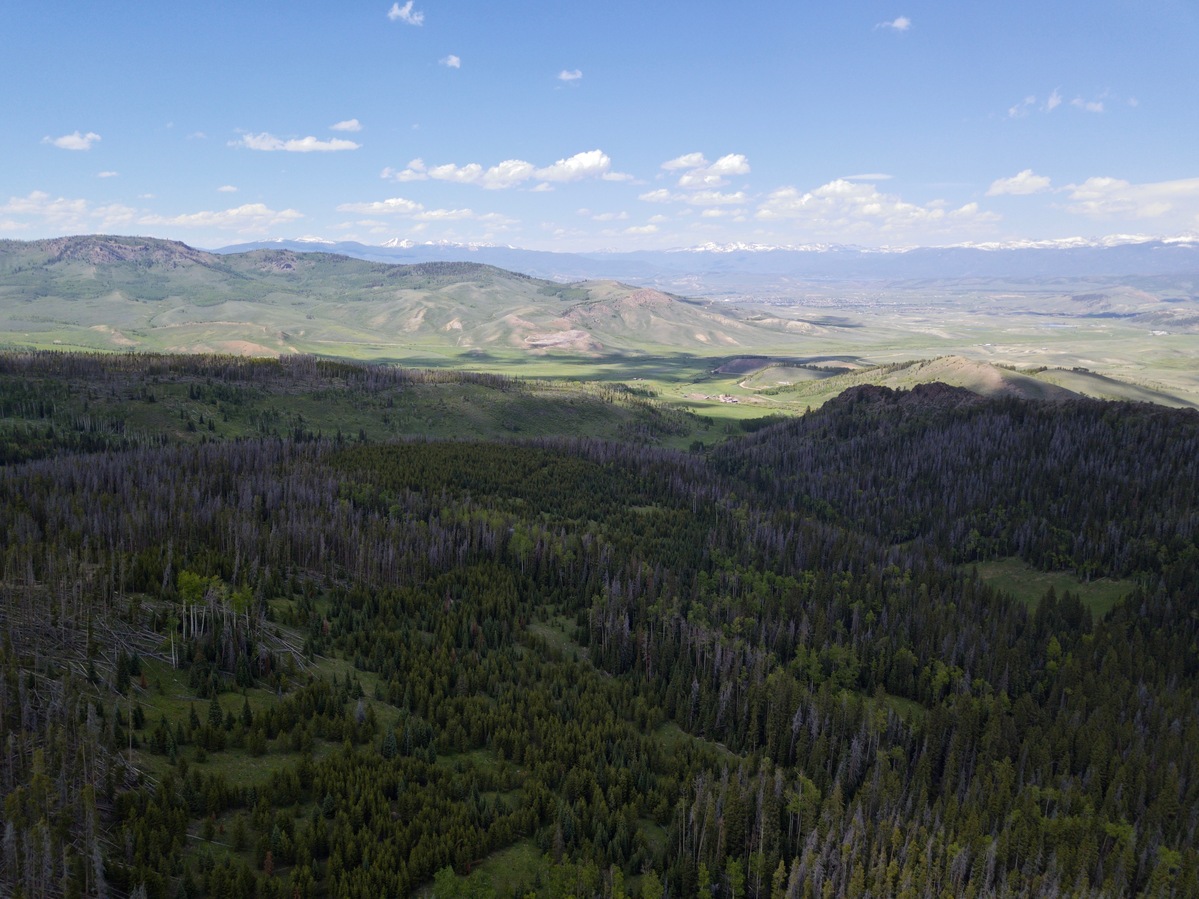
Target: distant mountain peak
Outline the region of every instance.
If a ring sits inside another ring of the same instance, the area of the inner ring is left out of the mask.
[[[209,256],[206,252],[195,249],[181,242],[157,238],[104,235],[78,235],[32,242],[44,249],[56,262],[75,261],[95,265],[105,265],[123,262],[149,262],[174,265],[183,262],[196,262],[207,263]]]

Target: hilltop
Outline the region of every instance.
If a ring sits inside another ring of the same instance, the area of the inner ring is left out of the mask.
[[[632,352],[663,343],[682,350],[712,346],[756,346],[776,337],[770,326],[740,320],[736,310],[609,281],[562,284],[474,262],[442,261],[407,265],[373,262],[327,253],[266,248],[219,256],[166,240],[103,236],[82,236],[24,243],[0,242],[0,330],[12,345],[35,347],[276,355],[307,353],[389,359],[424,353],[434,357],[493,350],[540,354],[559,349],[575,353]]]

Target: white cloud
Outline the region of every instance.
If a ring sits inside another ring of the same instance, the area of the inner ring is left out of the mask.
[[[450,54],[440,60],[439,59],[440,64],[452,69],[460,69],[461,65],[461,59],[456,55]]]
[[[193,228],[212,228],[222,230],[230,230],[242,233],[261,233],[273,227],[291,222],[304,216],[295,209],[273,210],[261,203],[255,203],[224,210],[204,211],[173,216],[149,215],[138,219],[138,224]]]
[[[574,82],[582,79],[583,73],[578,69],[573,70],[563,70],[557,75],[558,80],[565,82]]]
[[[401,182],[428,180],[428,175],[422,159],[416,158],[409,162],[407,167],[403,170],[398,170],[386,166],[382,171],[380,177],[386,180],[391,180]]]
[[[1106,93],[1097,99],[1089,100],[1082,97],[1076,97],[1069,101],[1069,105],[1084,111],[1096,113],[1102,113],[1106,111],[1105,101],[1111,97]],[[1032,109],[1037,106],[1038,98],[1034,95],[1028,95],[1020,102],[1008,108],[1008,118],[1021,118],[1027,116]],[[1051,113],[1065,102],[1059,87],[1055,88],[1046,99],[1039,111],[1046,113]]]
[[[423,210],[413,215],[413,218],[419,221],[453,221],[480,218],[470,209],[443,209]]]
[[[486,169],[476,162],[461,166],[451,163],[429,167],[420,158],[412,160],[405,169],[397,170],[390,167],[384,169],[381,178],[399,182],[434,180],[477,185],[487,189],[508,189],[532,180],[548,183],[563,183],[597,177],[607,180],[625,180],[631,176],[611,172],[611,159],[599,149],[579,153],[542,168],[524,160],[508,159]],[[532,188],[538,191],[549,190],[548,185]]]
[[[1024,98],[1021,102],[1013,106],[1008,109],[1008,116],[1011,118],[1018,118],[1026,116],[1030,108],[1035,105],[1037,101],[1035,96],[1029,95]]]
[[[632,226],[624,229],[624,233],[630,235],[644,235],[657,233],[660,230],[656,224],[647,224],[640,226]]]
[[[1069,212],[1104,219],[1115,218],[1160,219],[1170,224],[1194,225],[1199,215],[1199,178],[1180,179],[1171,181],[1137,184],[1111,177],[1092,177],[1080,184],[1067,186],[1068,196],[1072,203],[1066,207]]]
[[[388,19],[392,21],[398,20],[410,25],[421,26],[424,20],[424,13],[419,11],[414,10],[414,0],[409,0],[401,7],[397,1],[392,6],[387,14]]]
[[[358,132],[362,130],[361,123],[355,117],[347,120],[342,121],[330,126],[330,130],[344,132]]]
[[[479,214],[468,208],[456,209],[427,209],[420,203],[404,198],[397,197],[380,201],[361,203],[345,203],[338,206],[336,211],[372,216],[395,216],[423,224],[432,223],[470,220],[492,227],[504,228],[516,221],[498,213],[489,213]],[[369,221],[364,224],[373,226],[376,222]]]
[[[104,179],[118,177],[119,173],[115,171],[102,171],[97,173],[97,177]]]
[[[884,181],[891,180],[893,176],[889,174],[881,173],[863,173],[843,176],[843,180],[852,181]]]
[[[403,198],[391,198],[385,200],[366,203],[346,203],[338,206],[337,211],[371,215],[389,215],[393,214],[406,215],[411,215],[423,210],[422,204]]]
[[[536,170],[536,176],[539,180],[554,182],[571,182],[604,175],[610,170],[611,159],[599,149],[577,153],[570,157],[558,160],[553,165]]]
[[[674,193],[665,189],[656,189],[639,195],[639,199],[646,202],[679,203],[695,206],[709,206],[734,205],[746,202],[747,198],[743,192],[739,191],[735,193],[724,193],[714,190],[701,190],[684,193]]]
[[[677,183],[680,188],[688,190],[709,190],[727,185],[729,176],[748,174],[751,170],[747,158],[741,154],[728,154],[711,163],[699,152],[682,155],[660,165],[662,169],[673,172],[682,171]]]
[[[91,149],[94,144],[102,139],[100,135],[90,131],[85,134],[75,130],[72,134],[65,135],[55,138],[47,136],[43,138],[43,141],[61,149],[76,151],[86,151]]]
[[[0,207],[0,213],[23,215],[33,215],[50,219],[76,218],[86,215],[88,211],[87,201],[82,199],[69,200],[61,197],[53,200],[47,193],[40,191],[32,191],[29,195],[22,197],[10,197],[7,203]]]
[[[1105,111],[1103,100],[1085,100],[1079,96],[1071,100],[1071,105],[1088,112],[1101,113]]]
[[[963,225],[996,221],[997,215],[979,210],[976,204],[968,204],[947,213],[943,200],[919,206],[894,195],[881,193],[874,184],[837,179],[811,191],[802,192],[792,186],[774,190],[758,208],[756,216],[761,221],[789,221],[797,223],[815,233],[836,235],[842,238],[866,235],[918,237],[943,230],[949,223],[957,230]]]
[[[21,230],[29,228],[32,220],[38,221],[41,225],[61,232],[76,231],[103,231],[126,226],[135,219],[137,210],[120,204],[111,204],[93,208],[85,199],[54,198],[42,191],[35,190],[23,197],[12,197],[0,207],[0,215],[20,217],[20,221],[8,220],[5,227],[9,230]]]
[[[733,193],[724,193],[717,191],[698,191],[688,195],[685,200],[688,204],[697,206],[728,205],[740,204],[747,201],[747,196],[741,191]]]
[[[221,185],[217,190],[223,193],[233,193],[238,191],[238,187],[231,185]]]
[[[876,29],[887,28],[901,33],[909,30],[912,24],[910,18],[901,15],[893,20],[878,23],[875,27]]]
[[[522,160],[504,160],[497,165],[490,168],[480,177],[480,184],[487,189],[506,189],[520,184],[534,176],[536,168],[531,164]]]
[[[685,169],[694,169],[704,167],[708,165],[707,160],[702,153],[694,152],[677,157],[662,164],[661,168],[667,171],[675,171]]]
[[[247,134],[237,141],[230,142],[230,146],[246,148],[259,151],[314,152],[333,152],[359,149],[360,145],[352,141],[336,138],[324,141],[312,136],[296,139],[285,140],[265,132],[260,134]]]
[[[1051,190],[1051,181],[1048,177],[1035,175],[1031,169],[1026,169],[1009,178],[997,179],[992,183],[987,191],[986,196],[1014,195],[1023,196]]]
[[[427,175],[430,179],[458,183],[476,183],[482,179],[485,171],[481,165],[473,163],[460,167],[452,163],[435,166],[427,170]]]

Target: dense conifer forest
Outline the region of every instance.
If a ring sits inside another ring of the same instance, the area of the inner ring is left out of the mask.
[[[801,897],[1199,896],[1199,414],[1131,404],[982,399],[954,388],[857,388],[800,419],[764,423],[709,450],[666,447],[674,423],[647,411],[622,439],[551,437],[481,441],[402,440],[278,427],[247,435],[193,429],[155,435],[109,414],[93,426],[47,426],[47,379],[69,383],[76,367],[129,388],[161,362],[45,356],[3,360],[0,594],[0,893],[13,896],[258,897],[502,896]],[[1120,576],[1138,585],[1102,617],[1075,594],[1049,591],[1031,606],[985,585],[972,566],[999,557],[1092,579]],[[173,362],[173,377],[231,407],[259,375],[253,364],[194,358]],[[404,388],[393,372],[349,366],[356,397]]]

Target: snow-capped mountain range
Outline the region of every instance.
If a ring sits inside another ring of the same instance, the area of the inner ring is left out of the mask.
[[[842,245],[775,246],[745,243],[711,244],[668,250],[573,253],[523,249],[511,246],[418,241],[397,237],[378,245],[315,238],[277,239],[220,248],[217,252],[225,253],[264,248],[330,252],[371,261],[401,263],[440,261],[474,261],[558,281],[612,279],[699,292],[723,293],[737,288],[739,281],[760,289],[765,282],[963,280],[981,279],[1114,278],[1199,275],[1199,235],[1190,234],[1169,238],[1150,238],[1133,235],[927,247],[868,248]]]

